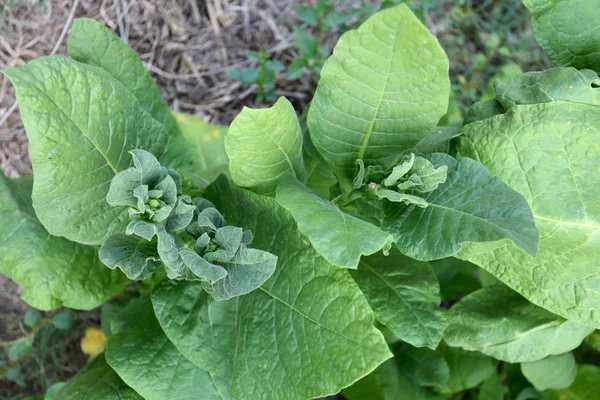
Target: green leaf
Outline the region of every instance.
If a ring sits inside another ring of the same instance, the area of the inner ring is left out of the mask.
[[[428,204],[425,209],[416,205],[391,205],[386,213],[384,229],[392,234],[399,249],[405,254],[415,259],[426,260],[438,259],[454,255],[465,242],[484,242],[508,239],[531,254],[536,253],[539,234],[534,223],[530,208],[523,197],[499,179],[491,175],[486,168],[477,162],[468,158],[457,160],[440,152],[426,157],[436,166],[447,166],[447,181],[438,186],[436,190],[424,194],[408,190],[408,194],[415,194],[422,197]]]
[[[304,5],[300,5],[296,7],[296,11],[298,19],[312,26],[316,26],[318,19],[318,12],[316,8],[311,6]]]
[[[63,385],[55,396],[57,399],[80,400],[143,400],[143,398],[123,382],[119,376],[106,362],[104,354],[100,354],[82,369],[78,374]]]
[[[494,81],[494,88],[497,99],[506,110],[515,105],[544,103],[558,101],[568,101],[593,105],[600,105],[600,88],[596,87],[600,84],[600,79],[595,71],[587,70],[578,71],[574,68],[555,68],[540,72],[531,72]]]
[[[330,189],[338,181],[331,168],[323,158],[314,146],[310,137],[306,123],[306,110],[299,120],[303,133],[303,155],[306,172],[306,186],[320,197],[324,199],[329,199],[331,193]]]
[[[260,287],[274,273],[277,263],[277,257],[268,252],[255,249],[249,249],[244,246],[231,260],[221,264],[228,273],[225,277],[212,284],[204,283],[204,289],[213,296],[216,300],[226,300],[249,293]]]
[[[227,127],[208,123],[197,116],[188,114],[174,113],[175,118],[183,134],[184,139],[189,143],[190,151],[193,155],[193,162],[191,168],[203,178],[210,182],[216,179],[218,175],[228,171],[228,159],[225,150],[224,140],[227,132]]]
[[[458,392],[475,387],[490,377],[496,370],[497,361],[491,358],[476,352],[467,351],[457,348],[447,346],[443,341],[438,350],[442,353],[450,369],[450,376],[447,385],[435,388],[441,393],[449,394]]]
[[[157,250],[156,242],[151,242],[145,239],[134,236],[122,234],[118,234],[110,237],[105,241],[99,251],[99,258],[108,268],[113,269],[119,268],[130,280],[140,280],[145,278],[151,273],[162,266],[162,263]]]
[[[79,18],[74,21],[68,41],[68,52],[72,58],[82,63],[98,67],[106,71],[139,101],[140,108],[147,112],[155,121],[164,126],[168,134],[166,141],[166,152],[160,159],[163,164],[168,167],[176,167],[187,164],[192,161],[192,154],[188,152],[179,127],[151,76],[132,48],[127,45],[109,29],[93,19]]]
[[[373,327],[373,316],[362,294],[346,270],[335,267],[321,259],[312,248],[305,244],[292,219],[273,199],[235,188],[222,176],[207,190],[207,198],[213,202],[231,224],[251,230],[255,236],[253,247],[277,255],[278,263],[275,273],[262,287],[249,294],[226,301],[215,301],[202,289],[202,285],[192,282],[170,282],[154,290],[152,300],[157,317],[165,333],[185,357],[200,367],[216,375],[232,379],[232,393],[241,397],[252,393],[251,399],[278,399],[313,398],[335,393],[371,372],[378,365],[391,356],[382,334]]]
[[[465,244],[457,257],[470,261],[484,268],[532,302],[567,319],[586,325],[600,327],[600,313],[596,312],[600,304],[600,282],[598,272],[598,261],[600,257],[600,185],[596,184],[600,171],[600,107],[564,102],[554,102],[545,104],[514,106],[505,114],[466,126],[463,131],[464,140],[458,143],[457,150],[461,154],[479,159],[489,170],[491,174],[497,176],[525,197],[531,207],[541,238],[537,257],[532,257],[508,243],[480,244]]]
[[[410,345],[402,344],[394,349],[395,358],[399,366],[399,370],[418,386],[430,386],[443,387],[447,385],[450,377],[450,370],[448,364],[441,353],[430,349],[422,348],[416,348]]]
[[[55,383],[47,389],[45,394],[43,398],[45,400],[61,400],[56,398],[56,395],[65,384],[65,382],[58,382],[56,383]]]
[[[356,269],[362,255],[371,255],[383,249],[388,250],[391,243],[391,236],[374,225],[345,213],[327,201],[320,198],[295,179],[290,177],[282,182],[277,189],[277,202],[287,209],[292,215],[298,224],[298,228],[308,239],[318,253],[331,263],[339,267]]]
[[[147,400],[162,399],[194,400],[200,398],[210,400],[224,400],[235,399],[229,393],[230,383],[199,368],[183,357],[163,332],[156,318],[149,298],[141,298],[131,302],[128,306],[115,316],[112,322],[112,335],[108,338],[106,354],[106,360],[125,382],[133,388]]]
[[[423,156],[434,153],[448,153],[450,149],[450,141],[461,134],[460,128],[447,126],[437,126],[429,134],[419,141],[411,151],[417,155]]]
[[[572,353],[568,352],[560,355],[551,356],[535,362],[525,363],[521,363],[521,369],[523,374],[533,385],[537,390],[542,391],[549,389],[561,389],[569,387],[575,380],[577,373],[577,367],[575,359]]]
[[[314,144],[325,159],[333,168],[345,188],[349,188],[355,175],[355,160],[384,162],[397,160],[401,153],[412,148],[430,133],[447,110],[449,95],[448,60],[437,40],[415,16],[404,3],[396,7],[379,12],[368,20],[357,30],[348,32],[341,37],[336,46],[333,54],[324,65],[318,87],[308,114],[308,123]]]
[[[520,295],[504,285],[494,285],[477,291],[465,297],[451,308],[448,316],[449,324],[444,337],[449,345],[467,350],[476,350],[500,360],[511,362],[533,362],[551,355],[561,354],[578,347],[586,336],[592,332],[594,328],[589,328],[564,319],[545,310],[529,302]]]
[[[271,108],[254,110],[245,107],[233,121],[225,138],[225,147],[230,160],[230,169],[232,177],[236,185],[248,188],[261,193],[273,194],[277,186],[287,174],[295,175],[300,180],[304,179],[305,173],[302,155],[302,134],[294,108],[286,98],[282,97]]]
[[[7,69],[3,71],[16,88],[17,98],[31,148],[31,156],[35,177],[33,189],[33,200],[37,216],[51,234],[86,244],[98,245],[113,233],[124,230],[127,218],[127,207],[112,207],[105,200],[111,180],[117,172],[129,167],[130,159],[127,152],[133,148],[141,148],[149,151],[159,158],[163,155],[168,138],[168,134],[163,125],[151,117],[140,105],[137,99],[120,83],[115,80],[104,70],[59,56],[37,58],[21,67]]]
[[[597,3],[587,0],[523,0],[524,5],[529,9],[533,17],[533,28],[535,37],[538,43],[546,53],[552,62],[558,66],[570,66],[579,69],[590,68],[600,73],[600,23],[596,17]]]
[[[428,398],[425,393],[425,390],[411,382],[408,378],[400,373],[394,359],[391,359],[382,364],[374,371],[366,377],[358,381],[351,386],[343,390],[342,393],[347,400],[424,400]]]
[[[64,330],[68,330],[73,328],[75,324],[75,314],[73,310],[69,309],[64,309],[59,313],[52,318],[52,323],[57,329]]]
[[[32,344],[25,340],[24,340],[11,344],[8,350],[8,357],[10,361],[16,361],[30,353],[32,350]]]
[[[63,238],[50,235],[38,220],[32,207],[31,198],[32,178],[28,177],[9,181],[0,172],[0,221],[5,228],[0,233],[0,272],[6,275],[22,287],[21,297],[27,303],[40,310],[48,310],[64,306],[77,309],[93,309],[121,290],[125,284],[125,277],[119,272],[109,270],[99,261],[96,248],[75,243]]]
[[[558,391],[548,391],[545,393],[544,400],[569,400],[596,399],[600,389],[600,368],[595,365],[582,364],[578,366],[576,378],[572,385],[565,389]]]
[[[481,386],[478,397],[478,400],[504,400],[505,388],[499,375],[498,374],[494,374],[485,380]]]
[[[413,260],[400,254],[394,249],[388,257],[379,254],[364,258],[360,262],[358,270],[352,272],[352,276],[365,296],[374,313],[377,320],[389,328],[395,336],[417,347],[427,347],[434,349],[438,346],[446,326],[446,319],[445,312],[439,306],[441,301],[439,291],[439,285],[431,266],[427,263]]]
[[[40,323],[41,319],[41,315],[39,311],[35,309],[31,308],[25,313],[23,320],[24,325],[28,327],[33,328],[37,326]]]
[[[490,100],[477,102],[467,111],[463,124],[465,125],[482,120],[489,118],[495,115],[502,114],[506,111],[502,104],[495,98]]]
[[[431,265],[438,279],[441,291],[442,299],[448,301],[454,300],[472,292],[482,287],[482,283],[477,279],[476,275],[478,268],[473,264],[453,258],[447,258],[439,260],[431,261]]]

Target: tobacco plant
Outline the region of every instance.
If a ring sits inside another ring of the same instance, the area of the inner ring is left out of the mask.
[[[76,19],[68,43],[69,58],[55,55],[2,71],[13,82],[31,147],[34,178],[2,179],[0,195],[0,263],[2,271],[23,287],[22,299],[40,309],[98,307],[130,285],[139,295],[112,315],[106,353],[98,356],[54,395],[58,399],[308,399],[342,392],[347,399],[546,398],[596,398],[600,390],[600,370],[594,363],[599,341],[595,328],[600,327],[600,134],[598,25],[588,1],[528,0],[537,39],[557,67],[496,80],[493,99],[471,107],[462,128],[436,126],[449,107],[448,59],[436,39],[405,4],[382,11],[342,36],[324,67],[311,107],[299,119],[290,101],[280,98],[270,109],[243,109],[228,129],[207,125],[193,117],[171,113],[139,59],[116,35],[93,20]]]

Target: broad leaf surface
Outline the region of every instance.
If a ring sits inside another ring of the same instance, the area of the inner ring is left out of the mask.
[[[505,400],[505,388],[502,382],[502,378],[498,374],[494,374],[484,381],[481,386],[479,391],[478,400]]]
[[[370,255],[375,253],[391,244],[391,236],[377,227],[367,222],[345,213],[327,201],[317,196],[301,183],[295,179],[290,177],[282,182],[277,189],[277,202],[290,212],[296,221],[300,232],[305,235],[318,253],[331,263],[339,267],[356,269],[362,255]]]
[[[414,260],[400,254],[397,250],[393,250],[389,256],[378,254],[362,259],[357,270],[352,272],[352,276],[365,296],[374,313],[377,320],[388,327],[398,338],[418,347],[428,347],[435,349],[439,343],[446,327],[446,318],[444,310],[439,307],[441,301],[439,284],[431,266],[427,263]]]
[[[230,161],[230,169],[231,175],[236,185],[247,188],[260,193],[270,194],[274,193],[277,186],[287,175],[296,176],[299,180],[303,180],[305,176],[302,149],[302,133],[294,108],[286,98],[282,97],[271,108],[263,109],[254,109],[244,108],[232,122],[225,138],[225,148]]]
[[[32,207],[31,199],[32,181],[31,177],[9,180],[0,173],[0,220],[4,228],[0,233],[0,271],[22,286],[21,298],[36,309],[48,310],[64,306],[77,309],[93,309],[124,288],[126,280],[120,272],[108,270],[98,259],[98,253],[95,248],[75,243],[63,238],[52,236],[38,220]]]
[[[572,385],[565,389],[557,391],[546,391],[544,394],[544,400],[569,400],[596,399],[600,390],[600,369],[597,365],[582,364],[577,367],[577,375]]]
[[[495,115],[502,114],[506,111],[503,105],[496,99],[494,98],[489,100],[476,102],[472,107],[470,107],[465,116],[463,124],[466,125],[471,123],[489,118]]]
[[[347,271],[326,263],[304,240],[296,228],[291,216],[272,199],[235,188],[222,177],[207,190],[207,196],[223,214],[229,223],[253,231],[255,238],[251,246],[275,254],[278,258],[277,267],[273,275],[262,287],[247,295],[226,301],[213,301],[202,289],[201,285],[191,282],[171,282],[155,290],[152,300],[157,317],[166,334],[184,356],[200,367],[218,376],[232,379],[232,393],[243,399],[274,399],[311,398],[335,393],[371,372],[378,365],[391,356],[383,337],[373,326],[373,316],[362,294]]]
[[[509,239],[531,254],[536,253],[539,234],[535,226],[530,208],[523,197],[499,179],[492,176],[484,166],[477,162],[468,158],[457,160],[445,154],[436,153],[426,157],[437,167],[446,165],[448,169],[446,182],[439,185],[436,190],[426,193],[407,191],[407,193],[420,196],[429,204],[424,208],[414,205],[407,206],[391,204],[384,219],[384,229],[392,234],[397,245],[401,252],[413,258],[423,260],[433,260],[451,256],[460,250],[462,244],[466,242],[485,242]]]
[[[396,7],[379,12],[362,24],[360,28],[344,34],[339,40],[332,55],[324,65],[318,87],[308,114],[308,124],[313,142],[326,161],[330,164],[344,185],[348,188],[355,174],[355,159],[378,161],[398,158],[403,151],[410,149],[429,134],[447,110],[449,96],[448,59],[436,39],[404,3]]]
[[[190,150],[193,155],[193,159],[191,165],[186,169],[194,169],[198,175],[210,182],[216,179],[220,173],[226,173],[228,170],[228,160],[224,145],[224,141],[227,131],[227,127],[208,123],[195,115],[178,113],[174,113],[175,118],[182,132],[184,139],[190,144]]]
[[[63,386],[61,388],[55,396],[56,399],[81,400],[142,400],[144,399],[131,388],[125,384],[117,374],[106,362],[104,353],[97,356],[88,364],[74,377]]]
[[[403,373],[419,386],[432,386],[443,387],[448,384],[450,374],[450,370],[448,364],[440,352],[424,348],[416,348],[409,345],[403,344],[394,348],[394,356],[399,366],[399,370]]]
[[[551,356],[535,362],[521,364],[521,369],[523,374],[533,385],[537,390],[542,391],[549,389],[561,389],[569,387],[575,380],[577,373],[577,367],[575,358],[571,352],[559,355]]]
[[[458,148],[459,153],[478,159],[495,175],[507,183],[525,197],[531,207],[541,238],[537,257],[532,257],[508,243],[465,245],[458,256],[484,268],[532,302],[567,319],[600,328],[600,276],[597,271],[600,257],[600,187],[597,183],[600,170],[600,107],[563,102],[554,102],[545,104],[514,106],[505,114],[465,126]]]
[[[175,167],[186,165],[194,159],[186,146],[180,129],[152,78],[133,49],[126,44],[109,29],[93,19],[81,18],[74,21],[68,41],[68,52],[72,58],[82,63],[98,67],[106,71],[129,91],[139,101],[140,107],[165,128],[168,133],[166,144],[167,152],[160,158],[164,166]]]
[[[450,347],[442,342],[438,350],[444,357],[449,367],[450,373],[447,385],[435,388],[441,393],[449,394],[458,392],[475,387],[490,377],[496,370],[497,361],[478,352],[466,351],[459,348]]]
[[[201,369],[186,359],[169,340],[162,330],[156,318],[149,298],[142,298],[132,302],[112,319],[112,335],[108,338],[106,354],[107,361],[123,380],[147,400],[195,400],[200,398],[210,400],[231,400],[235,399],[228,393],[230,383]]]
[[[444,337],[446,342],[452,346],[464,348],[471,351],[475,350],[501,360],[511,362],[533,362],[551,355],[561,354],[578,347],[586,336],[594,330],[553,314],[531,303],[520,295],[504,285],[500,284],[481,289],[465,297],[452,307],[448,316],[449,324]]]
[[[306,126],[306,117],[304,113],[300,119],[300,123],[303,130],[303,154],[306,173],[306,186],[323,199],[330,199],[331,195],[331,187],[338,181],[331,168],[315,147],[311,140],[310,135]]]
[[[534,35],[538,43],[546,53],[552,62],[558,66],[568,66],[583,69],[588,68],[600,73],[600,22],[597,17],[598,5],[597,0],[522,0],[532,14]]]
[[[540,72],[530,72],[494,81],[495,98],[507,109],[515,105],[544,103],[558,101],[567,101],[595,105],[600,105],[600,79],[597,73],[591,70],[578,70],[574,68],[555,68]]]
[[[142,148],[151,152],[160,159],[164,152],[168,134],[164,127],[148,114],[139,104],[138,100],[122,85],[101,69],[59,56],[37,58],[24,66],[3,70],[16,88],[17,98],[31,148],[31,157],[35,178],[33,189],[33,203],[38,217],[51,234],[86,244],[99,244],[113,232],[124,231],[127,220],[127,207],[113,207],[105,201],[111,179],[117,172],[129,167],[131,158],[127,152],[135,148]]]

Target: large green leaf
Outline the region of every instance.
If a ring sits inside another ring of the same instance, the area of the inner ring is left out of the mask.
[[[306,171],[306,186],[323,199],[330,199],[331,192],[331,188],[337,181],[336,177],[328,163],[324,159],[315,147],[310,137],[306,123],[306,111],[300,118],[300,124],[303,131],[303,151],[304,163]]]
[[[580,71],[574,68],[555,68],[540,72],[531,72],[501,79],[494,82],[495,98],[507,109],[518,104],[533,104],[557,101],[568,101],[587,104],[600,105],[600,79],[597,73],[591,70],[584,70]]]
[[[542,391],[549,389],[561,389],[569,387],[575,380],[577,373],[577,367],[575,358],[571,352],[559,355],[551,356],[535,362],[525,363],[521,363],[521,369],[523,374],[534,386],[537,390]]]
[[[418,348],[405,344],[401,344],[394,349],[394,355],[400,370],[416,384],[420,386],[430,386],[443,387],[447,385],[449,380],[450,372],[448,364],[443,356],[440,352],[425,348]]]
[[[95,248],[75,243],[63,238],[52,236],[37,219],[31,203],[31,192],[32,178],[28,177],[15,180],[7,180],[0,172],[0,222],[4,228],[0,233],[0,271],[22,286],[23,290],[21,294],[22,299],[37,309],[48,310],[64,306],[77,309],[93,309],[124,288],[126,280],[120,272],[110,270],[101,263]]]
[[[600,22],[597,17],[598,3],[594,0],[522,0],[533,16],[533,28],[535,37],[538,43],[546,53],[552,62],[558,66],[569,66],[581,69],[588,68],[600,72]]]
[[[578,366],[576,378],[572,385],[565,389],[558,391],[546,391],[544,394],[544,400],[594,400],[598,398],[598,393],[600,393],[600,368],[595,365],[582,364]]]
[[[140,107],[137,99],[122,85],[101,69],[58,56],[37,59],[21,67],[7,69],[3,71],[16,88],[17,98],[31,148],[31,157],[35,178],[33,188],[33,202],[38,218],[51,234],[86,244],[101,244],[104,239],[114,232],[124,231],[128,218],[126,207],[113,207],[105,201],[112,176],[129,166],[131,158],[127,152],[134,148],[142,148],[151,152],[159,158],[164,152],[168,134],[165,128]]]
[[[328,264],[303,240],[290,215],[273,200],[233,186],[223,176],[207,189],[207,196],[223,214],[229,223],[251,230],[256,236],[251,246],[275,254],[278,258],[278,264],[274,274],[262,287],[249,294],[226,301],[214,301],[202,290],[202,286],[193,282],[171,282],[156,289],[151,297],[157,317],[166,334],[184,356],[203,369],[232,381],[232,393],[243,399],[288,399],[317,397],[335,393],[371,372],[378,365],[391,356],[382,334],[373,327],[373,316],[362,294],[347,271]]]
[[[458,392],[475,387],[488,378],[494,373],[496,369],[497,361],[478,352],[466,351],[459,348],[450,347],[442,342],[438,350],[442,353],[449,367],[450,371],[449,379],[447,385],[435,388],[441,393],[449,394]]]
[[[481,266],[534,303],[566,318],[585,325],[600,327],[600,276],[597,271],[600,258],[600,187],[597,180],[600,175],[600,107],[564,102],[554,102],[545,104],[514,106],[506,114],[497,116],[466,126],[457,148],[460,153],[477,159],[489,169],[492,175],[496,175],[524,196],[532,208],[536,224],[542,236],[537,257],[532,257],[508,243],[464,245],[458,256]]]
[[[112,319],[112,335],[108,338],[106,354],[107,361],[123,380],[147,400],[195,400],[199,398],[210,400],[226,400],[235,399],[228,393],[230,383],[201,369],[187,360],[165,336],[156,318],[149,298],[142,298],[132,302]]]
[[[452,346],[461,347],[467,350],[476,350],[500,360],[511,362],[533,362],[551,355],[561,354],[578,347],[586,336],[592,332],[594,328],[589,328],[564,319],[545,310],[531,303],[520,295],[504,285],[500,284],[481,289],[467,296],[452,307],[448,315],[449,325],[444,337],[446,342]]]
[[[324,65],[318,87],[309,111],[308,126],[315,146],[332,167],[346,188],[350,187],[355,174],[355,160],[360,159],[384,162],[398,158],[403,151],[410,149],[429,134],[447,110],[450,86],[448,74],[448,59],[436,39],[410,10],[406,3],[395,7],[379,12],[365,22],[359,29],[348,32],[339,39],[333,54]]]
[[[227,127],[208,123],[197,116],[188,114],[174,113],[177,122],[183,134],[184,139],[189,143],[193,158],[192,162],[187,169],[192,169],[203,178],[210,182],[216,179],[220,173],[224,173],[228,171],[228,160],[224,145],[224,141],[227,131]]]
[[[377,227],[367,222],[345,213],[329,202],[317,196],[295,178],[289,177],[281,183],[276,192],[277,202],[289,211],[297,222],[299,231],[306,236],[318,253],[331,263],[339,267],[356,269],[361,256],[374,254],[383,248],[389,248],[392,240],[391,236]]]
[[[277,186],[287,175],[292,175],[303,181],[305,175],[302,150],[302,133],[294,108],[286,98],[282,97],[270,108],[264,109],[254,109],[244,108],[233,121],[225,138],[225,148],[230,160],[230,172],[235,183],[239,186],[252,189],[257,192],[268,194],[274,193]]]
[[[439,306],[441,301],[438,281],[431,267],[428,263],[416,261],[400,254],[396,249],[388,256],[379,254],[368,257],[361,260],[357,271],[352,271],[352,276],[364,294],[378,321],[387,326],[395,336],[417,347],[425,346],[435,349],[439,343],[446,327],[446,319],[445,312]]]
[[[447,165],[448,171],[447,180],[430,193],[407,192],[421,197],[429,204],[425,208],[414,205],[391,204],[384,219],[384,229],[392,234],[400,251],[413,258],[423,260],[432,260],[452,256],[467,242],[484,242],[508,239],[531,254],[536,254],[539,235],[534,223],[531,211],[524,198],[499,179],[490,174],[484,166],[473,160],[465,158],[458,160],[439,152],[426,157],[437,167]]]
[[[65,384],[61,388],[55,396],[56,399],[75,400],[143,400],[143,398],[123,382],[117,374],[106,362],[104,354],[101,354],[96,357],[74,377]]]
[[[152,78],[134,51],[109,29],[93,19],[81,18],[74,21],[68,41],[68,53],[74,59],[85,64],[96,66],[106,71],[136,97],[141,108],[154,118],[157,122],[164,126],[168,133],[165,147],[167,151],[161,158],[161,163],[166,166],[177,167],[191,163],[195,158],[185,145],[180,129]]]
[[[398,370],[395,360],[391,359],[382,364],[372,373],[343,390],[344,398],[348,400],[422,400],[429,399],[424,388],[420,387],[412,382]]]

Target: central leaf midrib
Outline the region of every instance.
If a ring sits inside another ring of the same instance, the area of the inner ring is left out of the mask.
[[[363,159],[370,137],[372,133],[379,109],[383,100],[383,99],[388,82],[391,71],[392,64],[393,62],[394,50],[399,37],[399,27],[397,27],[394,42],[391,49],[390,56],[387,69],[385,76],[383,85],[380,91],[380,95],[377,103],[374,110],[373,116],[370,121],[367,131],[356,159]]]

